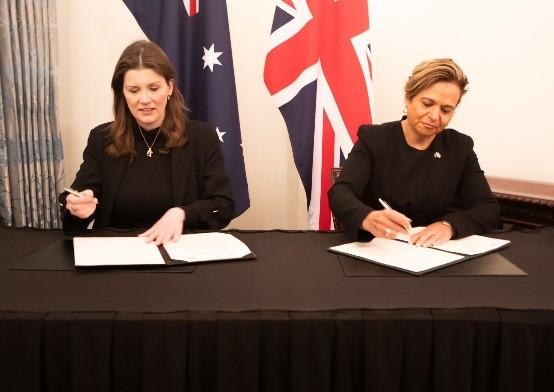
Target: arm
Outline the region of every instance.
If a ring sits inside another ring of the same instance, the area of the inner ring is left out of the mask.
[[[457,194],[461,203],[461,210],[450,212],[444,216],[444,220],[450,223],[455,229],[457,238],[464,237],[473,234],[481,234],[498,228],[500,208],[498,203],[492,192],[488,183],[480,166],[476,155],[473,149],[473,142],[471,138],[468,146],[469,150],[458,187]]]
[[[369,236],[363,234],[359,230],[364,219],[374,209],[364,203],[361,199],[365,189],[368,185],[372,172],[372,164],[371,153],[360,137],[352,149],[336,181],[330,189],[328,193],[330,207],[333,213],[340,221],[345,231],[354,237],[359,237],[360,235],[369,239]],[[360,135],[363,126],[359,130]]]
[[[96,127],[90,134],[83,155],[83,161],[70,188],[80,191],[88,189],[92,191],[95,198],[99,200],[101,193],[101,183],[102,179],[100,167],[100,162],[103,152],[104,144],[102,138],[106,134]],[[92,220],[93,221],[98,211],[98,207],[90,216],[82,219],[74,215],[66,208],[67,202],[68,192],[64,192],[59,195],[60,208],[64,230],[72,232],[85,230]]]
[[[212,127],[202,129],[202,139],[199,138],[193,142],[203,142],[204,153],[195,155],[197,159],[201,157],[202,161],[194,163],[203,166],[199,172],[202,173],[202,178],[199,178],[200,197],[188,204],[182,206],[185,212],[185,227],[204,229],[220,229],[226,226],[230,222],[233,217],[234,209],[234,203],[231,185],[226,173],[223,154],[220,148],[219,141]],[[193,148],[201,147],[193,145]]]
[[[397,233],[406,233],[410,226],[410,219],[401,213],[390,209],[381,209],[375,210],[368,205],[368,188],[372,182],[372,178],[375,174],[374,155],[369,146],[383,146],[382,132],[377,133],[375,128],[363,125],[359,129],[358,134],[359,138],[349,155],[339,177],[329,192],[329,200],[332,211],[339,219],[348,233],[358,241],[369,241],[373,236],[394,238]]]
[[[146,237],[148,241],[153,241],[157,244],[163,244],[179,238],[185,228],[200,229],[220,229],[227,225],[233,217],[234,207],[231,185],[225,171],[223,156],[215,130],[204,123],[193,122],[189,129],[189,145],[185,147],[191,155],[191,160],[186,163],[191,166],[188,171],[189,175],[181,180],[189,179],[186,184],[182,184],[185,194],[181,205],[171,208],[150,228],[140,235]]]

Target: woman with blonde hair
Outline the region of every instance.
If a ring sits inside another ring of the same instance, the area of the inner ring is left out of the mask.
[[[405,85],[405,115],[401,120],[372,126],[363,124],[358,131],[359,138],[346,161],[339,177],[329,192],[330,208],[346,230],[359,240],[367,240],[373,237],[396,238],[398,233],[408,234],[408,230],[413,226],[424,226],[423,230],[410,236],[410,242],[423,247],[443,243],[450,239],[487,232],[499,226],[499,206],[490,189],[473,148],[473,140],[468,136],[447,127],[467,89],[468,80],[461,68],[452,59],[434,59],[417,65]]]

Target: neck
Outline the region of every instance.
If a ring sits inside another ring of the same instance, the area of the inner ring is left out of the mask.
[[[427,136],[423,136],[415,132],[410,126],[407,120],[402,120],[401,124],[404,135],[406,141],[409,146],[418,150],[426,150],[430,145],[434,139],[436,135]]]
[[[161,124],[147,124],[146,126],[138,123],[137,121],[137,124],[142,131],[147,132],[158,130],[161,126]]]

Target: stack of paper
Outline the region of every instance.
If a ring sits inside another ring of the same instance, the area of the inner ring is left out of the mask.
[[[167,264],[162,255],[158,246],[152,243],[147,243],[144,237],[75,237],[73,240],[75,261],[75,265],[84,267],[91,266],[118,266],[141,265],[162,265]],[[239,259],[253,254],[242,241],[230,234],[213,232],[211,233],[185,234],[176,242],[171,242],[160,247],[165,249],[170,258],[175,261],[188,262],[201,262],[221,260]]]
[[[484,254],[489,253],[507,246],[511,241],[475,235],[460,239],[451,240],[442,245],[429,248],[419,247],[402,241],[379,238],[375,238],[369,242],[354,242],[328,248],[333,252],[350,256],[382,265],[406,272],[419,275]]]

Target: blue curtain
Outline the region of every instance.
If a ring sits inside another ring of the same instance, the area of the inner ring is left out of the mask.
[[[57,116],[57,29],[55,0],[0,0],[0,220],[0,224],[18,227],[53,228],[61,227],[56,197],[61,190],[63,173],[63,152]]]

